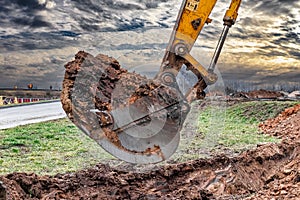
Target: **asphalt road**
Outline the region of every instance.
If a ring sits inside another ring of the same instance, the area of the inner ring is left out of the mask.
[[[52,120],[66,117],[66,115],[61,106],[61,102],[52,102],[50,103],[45,103],[29,105],[25,105],[12,107],[1,109],[0,110],[0,129],[5,129],[27,124],[35,123],[39,122]]]

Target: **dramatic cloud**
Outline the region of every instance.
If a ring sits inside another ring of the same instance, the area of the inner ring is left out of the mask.
[[[103,53],[116,57],[126,66],[149,73],[158,67],[163,55],[181,4],[176,0],[125,0],[121,1],[103,0],[2,0],[0,4],[0,70],[0,87],[11,87],[16,84],[26,86],[29,81],[33,81],[41,87],[47,88],[51,85],[60,85],[64,70],[63,65],[71,59],[78,50],[85,50],[94,54]],[[264,1],[252,0],[244,0],[241,6],[237,23],[231,29],[218,65],[224,80],[231,81],[241,80],[264,84],[278,82],[277,80],[298,82],[300,75],[300,0],[268,0]],[[210,60],[222,29],[222,18],[231,1],[218,1],[211,16],[213,23],[205,27],[196,43],[192,53],[205,66],[209,65]]]

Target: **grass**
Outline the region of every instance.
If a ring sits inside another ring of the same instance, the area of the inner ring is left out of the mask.
[[[281,141],[277,138],[266,135],[261,132],[258,127],[259,123],[266,120],[266,119],[273,118],[285,109],[299,103],[290,101],[283,102],[273,101],[255,101],[251,102],[238,103],[232,106],[226,107],[218,105],[219,106],[208,106],[201,110],[198,119],[198,125],[197,123],[198,130],[181,145],[182,157],[177,156],[177,159],[184,161],[188,159],[194,159],[202,157],[209,157],[216,154],[224,153],[230,156],[238,154],[247,149],[255,148],[257,144],[270,143],[276,143]]]
[[[95,142],[89,138],[80,131],[67,119],[59,120],[17,127],[12,129],[0,130],[0,174],[5,174],[13,172],[34,172],[38,174],[52,174],[75,171],[83,168],[88,167],[100,162],[100,160],[111,159],[113,158],[106,152]]]
[[[91,139],[84,134],[67,119],[59,120],[17,127],[12,129],[0,130],[0,174],[5,174],[15,172],[33,172],[39,174],[48,174],[52,175],[58,173],[71,172],[92,166],[100,162],[108,161],[111,162],[114,158]],[[278,138],[270,137],[259,132],[258,125],[261,121],[274,117],[286,108],[300,103],[298,102],[246,102],[227,107],[223,105],[208,106],[202,107],[198,115],[196,112],[195,118],[186,120],[191,122],[198,121],[197,127],[194,131],[183,132],[179,149],[172,158],[173,160],[182,161],[204,157],[209,157],[218,154],[223,153],[231,155],[239,153],[246,149],[253,148],[258,144],[272,142],[279,142]]]

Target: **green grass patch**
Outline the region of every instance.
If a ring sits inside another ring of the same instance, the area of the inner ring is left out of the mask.
[[[183,156],[179,159],[183,161],[187,159],[192,159],[204,157],[209,157],[213,155],[222,153],[229,155],[229,156],[238,154],[245,150],[253,148],[257,146],[257,144],[270,143],[277,143],[281,141],[277,138],[262,134],[258,127],[259,123],[271,118],[275,117],[286,108],[287,108],[300,103],[299,102],[287,101],[254,101],[250,102],[239,103],[229,107],[223,106],[207,106],[199,112],[198,122],[197,126],[198,130],[181,145],[181,151],[183,152]]]
[[[286,108],[290,107],[296,104],[298,102],[288,102],[266,101],[254,101],[252,102],[247,102],[236,104],[227,108],[226,108],[225,112],[218,113],[219,117],[223,118],[223,121],[219,121],[219,127],[217,140],[215,141],[217,145],[230,148],[230,149],[238,152],[245,149],[250,148],[257,145],[257,144],[273,142],[278,142],[280,141],[276,138],[263,134],[259,131],[258,124],[270,118],[274,118],[275,117]],[[199,132],[209,137],[210,131],[214,129],[214,128],[210,122],[214,120],[213,113],[219,112],[214,108],[209,107],[200,114],[199,119]]]
[[[234,117],[232,118],[237,118],[245,122],[249,123],[253,123],[253,124],[262,122],[268,119],[276,117],[279,114],[285,109],[293,106],[300,103],[297,101],[252,101],[250,102],[246,102],[238,104],[232,106],[227,109],[227,118]]]
[[[98,144],[83,133],[67,119],[61,119],[61,120],[46,122],[18,127],[4,130],[0,130],[0,174],[5,174],[13,172],[34,172],[38,174],[54,174],[58,173],[76,171],[83,168],[91,166],[104,160],[112,159],[112,156],[103,150]]]
[[[59,120],[17,127],[12,129],[0,130],[0,174],[5,174],[15,172],[33,172],[39,174],[52,174],[77,171],[78,170],[92,166],[100,162],[112,162],[116,159],[101,148],[98,144],[83,133],[67,119]],[[286,108],[300,103],[298,102],[258,102],[251,102],[241,103],[228,107],[221,105],[207,105],[200,108],[199,115],[196,113],[194,118],[186,120],[190,122],[198,122],[196,129],[183,133],[181,139],[180,146],[175,155],[170,159],[181,161],[200,158],[222,153],[231,155],[256,146],[258,144],[270,142],[279,142],[278,138],[270,137],[259,132],[258,124],[266,119],[274,117]]]

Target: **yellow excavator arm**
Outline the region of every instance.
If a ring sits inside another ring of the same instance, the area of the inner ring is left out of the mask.
[[[235,22],[237,18],[238,14],[238,10],[240,6],[241,2],[241,0],[232,0],[231,4],[229,8],[226,12],[224,18],[223,17],[224,25],[226,25],[230,26],[234,25]]]
[[[200,93],[205,89],[206,85],[212,84],[217,81],[217,77],[213,72],[220,54],[229,29],[235,22],[237,18],[241,0],[232,0],[228,10],[226,12],[223,19],[224,23],[224,28],[217,47],[211,62],[211,64],[208,69],[202,66],[195,58],[191,56],[190,52],[193,46],[205,24],[211,23],[213,21],[209,17],[217,1],[218,0],[185,0],[182,4],[170,41],[162,63],[158,77],[166,83],[174,78],[169,77],[176,77],[183,64],[187,65],[188,69],[193,71],[200,81],[195,86]]]

